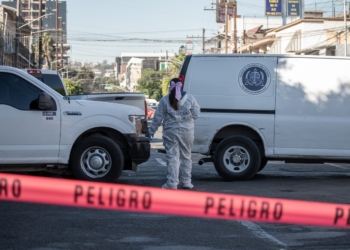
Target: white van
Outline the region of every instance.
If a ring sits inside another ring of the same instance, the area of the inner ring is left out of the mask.
[[[350,59],[335,57],[319,57],[276,55],[229,55],[191,55],[186,57],[180,72],[180,78],[184,83],[184,91],[190,93],[195,96],[201,108],[200,118],[195,122],[195,139],[192,151],[210,156],[200,160],[200,163],[213,161],[217,172],[226,180],[247,180],[263,169],[269,159],[293,163],[350,162]]]

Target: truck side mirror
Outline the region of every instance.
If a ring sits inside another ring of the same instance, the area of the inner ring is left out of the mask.
[[[54,104],[51,98],[51,96],[44,92],[42,92],[39,94],[38,101],[38,108],[42,110],[49,110],[53,108],[54,106]]]

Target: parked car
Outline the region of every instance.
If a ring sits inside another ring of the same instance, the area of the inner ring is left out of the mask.
[[[153,107],[147,106],[147,117],[148,119],[152,119],[154,115],[155,111],[155,109],[151,108]]]
[[[149,106],[155,110],[157,110],[157,105],[153,105],[155,106]]]
[[[152,99],[146,98],[146,101],[149,106],[158,105],[159,102],[154,99]]]

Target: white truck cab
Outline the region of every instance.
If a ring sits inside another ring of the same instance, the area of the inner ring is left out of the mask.
[[[118,178],[123,170],[136,170],[138,164],[147,161],[150,155],[150,147],[147,128],[147,119],[143,110],[136,107],[113,103],[79,100],[72,100],[60,94],[34,77],[21,70],[12,67],[0,66],[0,171],[28,171],[35,169],[57,170],[67,168],[78,179],[110,182]]]
[[[284,161],[288,163],[299,163],[350,162],[350,58],[309,56],[230,54],[232,55],[191,55],[186,57],[180,72],[179,78],[184,82],[184,90],[195,97],[201,108],[200,118],[195,121],[195,135],[193,151],[210,157],[201,159],[199,163],[213,161],[217,172],[224,178],[228,180],[246,180],[252,177],[264,168],[268,160]]]

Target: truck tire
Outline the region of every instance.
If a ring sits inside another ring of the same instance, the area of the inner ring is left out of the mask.
[[[258,172],[262,171],[265,167],[266,166],[268,161],[267,158],[263,157],[262,156],[260,166]]]
[[[111,182],[115,180],[120,176],[124,166],[124,156],[118,144],[110,138],[99,135],[93,135],[83,139],[75,146],[74,146],[70,161],[70,167],[75,178],[83,180],[106,182]]]
[[[241,136],[232,136],[221,141],[215,151],[214,156],[214,165],[216,170],[220,176],[226,180],[230,181],[237,180],[247,180],[251,178],[256,174],[259,169],[261,160],[260,152],[257,146],[251,139]]]

